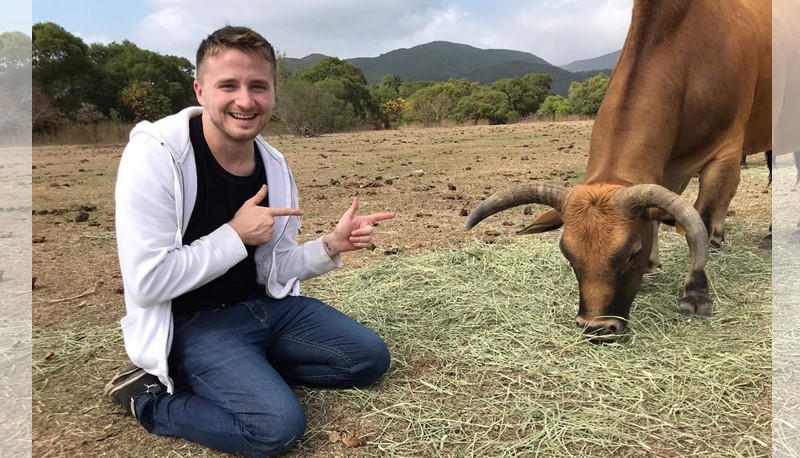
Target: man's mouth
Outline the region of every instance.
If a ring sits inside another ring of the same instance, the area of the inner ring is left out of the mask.
[[[236,119],[243,120],[251,120],[255,118],[257,114],[249,114],[249,115],[234,113],[230,113],[230,115]]]

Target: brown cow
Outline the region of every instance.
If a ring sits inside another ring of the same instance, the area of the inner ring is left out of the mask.
[[[629,32],[592,130],[585,183],[570,189],[540,184],[524,185],[492,195],[472,211],[466,224],[468,229],[492,214],[519,205],[538,202],[552,207],[519,233],[539,233],[563,226],[560,247],[578,278],[580,297],[577,324],[594,337],[617,335],[624,333],[632,302],[640,287],[643,274],[659,267],[657,233],[660,219],[673,219],[684,228],[691,253],[691,264],[679,310],[683,313],[710,316],[713,312],[704,271],[709,245],[719,248],[724,238],[724,218],[740,179],[740,157],[771,149],[771,0],[635,0]],[[699,173],[700,188],[694,209],[679,197],[693,176]]]

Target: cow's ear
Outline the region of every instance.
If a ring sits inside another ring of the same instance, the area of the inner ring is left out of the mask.
[[[551,231],[560,228],[563,224],[560,213],[554,209],[549,209],[536,218],[533,223],[524,228],[517,231],[517,235],[523,235],[541,233]]]

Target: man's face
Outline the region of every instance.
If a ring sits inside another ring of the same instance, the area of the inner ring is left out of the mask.
[[[194,88],[198,102],[204,107],[209,123],[204,122],[204,133],[209,142],[238,143],[249,143],[262,131],[271,117],[275,104],[274,70],[272,65],[259,56],[232,49],[228,49],[204,60],[199,68]]]

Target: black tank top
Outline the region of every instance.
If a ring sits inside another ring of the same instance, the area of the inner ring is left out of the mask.
[[[188,245],[200,238],[209,234],[231,220],[244,202],[256,194],[262,185],[267,183],[264,165],[255,142],[253,146],[256,165],[254,173],[249,176],[236,176],[226,171],[215,159],[204,137],[201,116],[190,119],[190,139],[193,147],[197,172],[197,196],[187,228],[183,236],[183,245]],[[206,284],[173,299],[172,304],[173,316],[180,316],[226,303],[239,301],[265,288],[256,283],[256,271],[254,259],[255,246],[246,245],[247,257],[219,277]],[[266,198],[260,205],[269,206]]]

